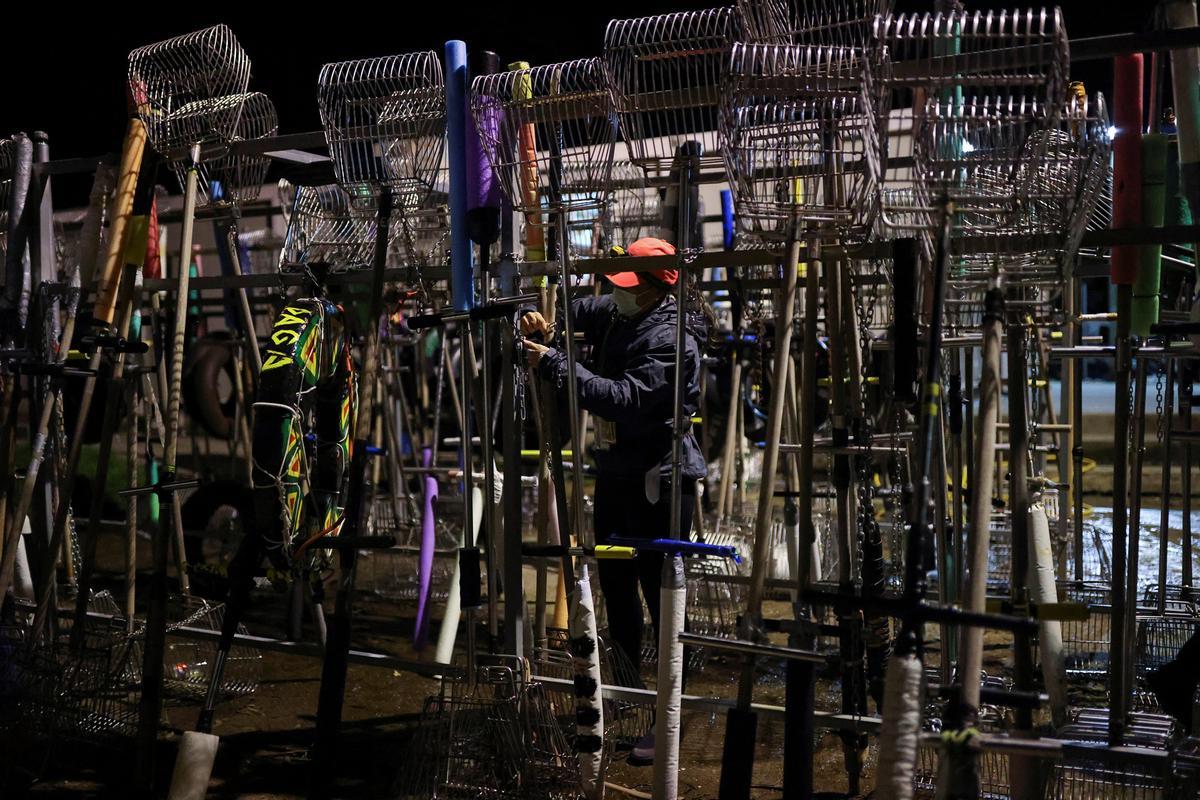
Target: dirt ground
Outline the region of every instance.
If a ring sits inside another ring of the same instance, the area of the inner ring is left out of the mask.
[[[259,677],[254,693],[227,700],[218,709],[214,732],[222,738],[208,798],[305,798],[313,777],[311,757],[321,665],[317,658],[266,652],[258,663]],[[336,796],[351,798],[395,798],[398,779],[402,779],[426,698],[438,691],[438,681],[387,668],[350,665],[337,772]],[[0,738],[0,798],[40,798],[124,797],[133,762],[131,739],[109,736],[99,744],[64,738],[50,741],[9,731]],[[684,717],[681,749],[680,796],[687,798],[715,798],[720,777],[725,724],[724,713],[689,712]],[[359,593],[353,641],[357,649],[380,651],[407,658],[419,657],[411,648],[414,604],[390,601],[365,590]],[[782,791],[783,722],[781,717],[764,715],[759,720],[752,798],[777,798]],[[194,692],[189,696],[173,695],[168,704],[158,752],[158,786],[167,787],[180,732],[193,727],[200,699]],[[825,797],[849,797],[841,737],[828,731],[817,736],[814,788]],[[737,693],[738,662],[711,656],[704,668],[689,678],[688,693],[732,699]],[[286,597],[267,591],[257,593],[255,607],[246,623],[251,634],[279,637],[286,617]],[[650,792],[653,768],[629,766],[622,751],[608,767],[609,797]],[[781,665],[761,660],[754,701],[778,706],[784,703]],[[101,550],[102,583],[114,589],[120,558],[117,537],[110,535]],[[823,678],[817,685],[818,709],[839,710],[838,685]],[[1001,639],[989,641],[988,660],[997,666],[1011,656],[1010,646]],[[197,659],[195,645],[171,636],[169,646],[179,659]],[[874,748],[872,744],[862,775],[861,794],[873,787]],[[791,617],[788,603],[773,600],[764,609],[768,617]],[[653,686],[653,667],[643,669],[646,684]]]

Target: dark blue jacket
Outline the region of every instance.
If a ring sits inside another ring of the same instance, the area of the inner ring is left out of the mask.
[[[595,451],[596,467],[601,474],[641,479],[656,465],[664,478],[671,474],[676,308],[674,297],[669,295],[655,307],[637,318],[621,318],[610,295],[577,299],[573,302],[575,331],[583,334],[592,351],[586,363],[575,363],[580,407],[616,425],[616,443],[608,449]],[[682,473],[685,479],[696,480],[706,476],[706,463],[689,424],[699,407],[700,344],[705,337],[704,323],[694,317],[689,319],[686,351],[684,417],[689,428],[682,445]],[[539,370],[561,387],[566,385],[567,361],[561,348],[547,352],[539,363]]]

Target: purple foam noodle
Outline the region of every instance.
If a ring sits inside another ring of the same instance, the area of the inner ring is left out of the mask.
[[[426,472],[424,479],[424,504],[422,518],[422,535],[418,563],[418,579],[419,587],[417,616],[414,631],[414,646],[418,651],[424,649],[428,638],[429,619],[428,614],[432,580],[432,568],[435,546],[436,519],[435,510],[438,494],[438,482],[432,473]],[[427,447],[422,450],[422,464],[427,468],[432,465],[432,449]]]
[[[467,140],[467,159],[466,163],[468,210],[480,208],[499,208],[501,204],[500,187],[489,156],[489,150],[500,146],[500,135],[503,110],[494,98],[486,97],[477,100],[482,109],[478,115],[471,115]],[[496,154],[491,152],[493,161]]]

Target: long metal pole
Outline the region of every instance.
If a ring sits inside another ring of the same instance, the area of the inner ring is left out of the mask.
[[[1169,552],[1169,528],[1171,499],[1173,440],[1172,432],[1176,365],[1174,359],[1164,359],[1164,367],[1166,374],[1166,389],[1163,397],[1165,406],[1162,419],[1161,492],[1159,531],[1158,611],[1160,615],[1165,614],[1167,583],[1167,568]]]
[[[135,769],[135,787],[139,795],[149,796],[153,794],[156,741],[162,705],[163,665],[167,616],[167,571],[169,532],[178,530],[179,519],[173,489],[160,492],[160,507],[165,524],[157,531],[153,541],[153,559],[143,657],[143,687],[139,713]],[[163,478],[165,484],[174,483],[176,473],[183,364],[183,353],[189,301],[189,285],[200,151],[198,143],[191,150],[185,186],[182,235],[178,268],[170,377]]]
[[[986,598],[992,505],[992,489],[995,479],[995,450],[1000,401],[1000,363],[1004,315],[1003,291],[995,286],[986,293],[984,304],[982,366],[979,385],[979,409],[975,439],[967,535],[967,573],[966,610],[982,614],[986,609]],[[973,724],[979,710],[984,630],[976,626],[965,626],[961,629],[962,643],[960,651],[961,713],[965,723]]]

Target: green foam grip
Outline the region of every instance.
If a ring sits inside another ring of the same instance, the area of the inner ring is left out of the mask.
[[[1161,227],[1164,223],[1167,196],[1166,185],[1168,136],[1161,134],[1145,134],[1142,140],[1142,224],[1147,227]],[[1162,245],[1146,245],[1141,248],[1139,269],[1133,285],[1131,315],[1131,332],[1138,337],[1149,337],[1151,326],[1159,320],[1161,264]]]

